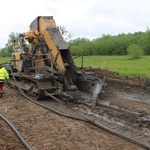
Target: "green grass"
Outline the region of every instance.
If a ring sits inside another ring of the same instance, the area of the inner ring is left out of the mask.
[[[114,71],[120,74],[121,75],[133,76],[146,77],[150,78],[150,56],[143,56],[142,58],[136,59],[132,59],[128,56],[84,56],[84,67],[88,67],[91,66],[93,68],[99,68],[106,69],[112,71]],[[75,64],[79,67],[81,67],[81,56],[80,58],[74,59]]]
[[[93,68],[97,68],[106,69],[112,71],[114,71],[120,74],[121,75],[133,76],[146,77],[150,78],[150,56],[143,56],[142,58],[138,59],[132,59],[128,56],[84,56],[84,67],[88,67],[90,66]],[[10,59],[10,57],[0,57],[0,63],[8,63]],[[79,67],[81,67],[81,57],[74,59],[75,64]]]
[[[0,57],[0,63],[8,63],[9,62],[11,58],[9,57]]]

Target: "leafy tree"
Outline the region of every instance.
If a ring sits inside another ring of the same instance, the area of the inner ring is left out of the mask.
[[[10,57],[11,56],[12,46],[13,42],[17,41],[18,39],[19,41],[19,33],[16,33],[12,32],[9,34],[9,38],[7,42],[8,43],[6,43],[4,48],[0,50],[0,56],[3,57]]]
[[[90,39],[84,38],[77,38],[77,39],[69,41],[68,43],[70,48],[73,55],[80,55],[82,50],[84,51],[84,54],[89,55],[86,53],[90,53],[86,51],[90,50],[86,48],[90,48],[86,45],[88,45],[90,41],[88,40]]]
[[[143,55],[143,51],[141,47],[142,46],[140,46],[136,44],[131,44],[130,46],[129,44],[127,51],[129,56],[131,56],[131,58],[135,59],[139,58]]]
[[[20,38],[20,34],[18,33],[11,32],[9,35],[9,40],[8,38],[7,46],[11,46],[13,42],[14,43],[16,40],[17,42]]]
[[[141,45],[144,51],[145,56],[146,55],[150,55],[150,31],[148,27],[146,31],[146,32],[142,34],[141,41]]]

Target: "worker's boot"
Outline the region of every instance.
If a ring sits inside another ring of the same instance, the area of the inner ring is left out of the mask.
[[[0,91],[0,98],[4,97],[3,96],[3,91]]]

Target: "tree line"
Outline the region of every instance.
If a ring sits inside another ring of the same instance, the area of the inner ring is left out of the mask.
[[[136,52],[139,48],[142,49],[144,55],[150,55],[150,30],[148,29],[144,32],[138,32],[125,34],[111,35],[104,35],[101,37],[96,39],[90,40],[86,38],[78,38],[73,40],[69,40],[68,43],[70,49],[72,54],[78,56],[76,55],[80,55],[83,50],[84,55],[127,55],[129,51],[127,50],[132,47],[132,51]],[[4,48],[0,49],[0,57],[9,57],[11,56],[12,46],[12,41],[18,39],[18,34],[13,32],[9,34],[9,38]],[[134,47],[133,45],[134,43]]]
[[[4,48],[0,48],[0,57],[11,57],[12,49],[12,45],[14,41],[19,39],[19,33],[17,33],[11,32],[9,35],[9,37],[7,43],[6,43]]]
[[[83,38],[79,38],[74,40],[70,40],[68,43],[69,43],[70,49],[73,55],[78,55],[82,52],[80,51],[84,51],[84,55],[126,55],[128,54],[128,50],[129,46],[131,49],[131,45],[135,44],[138,48],[142,49],[144,55],[149,55],[150,53],[150,32],[148,28],[145,32],[139,32],[124,34],[120,34],[115,36],[109,35],[103,35],[102,37],[95,39],[91,41],[89,39]],[[135,52],[138,49],[134,49]]]

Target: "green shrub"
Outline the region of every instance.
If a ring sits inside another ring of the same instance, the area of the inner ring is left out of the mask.
[[[130,58],[137,59],[135,58],[140,58],[143,54],[143,49],[141,48],[142,47],[136,44],[132,44],[128,46],[127,51],[128,55],[132,57]]]

